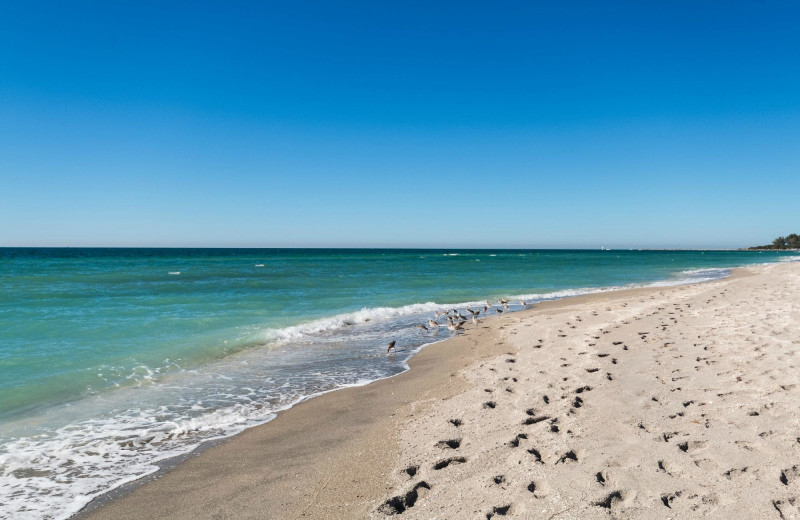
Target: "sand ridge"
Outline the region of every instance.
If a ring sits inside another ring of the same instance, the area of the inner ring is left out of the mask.
[[[577,302],[549,310],[545,306],[491,324],[500,332],[497,342],[507,353],[462,371],[470,389],[453,398],[441,401],[399,426],[401,456],[393,475],[393,491],[370,513],[374,519],[400,514],[405,518],[699,518],[800,518],[800,368],[797,353],[800,348],[800,263],[753,267],[755,275],[674,289],[643,292],[610,301]]]

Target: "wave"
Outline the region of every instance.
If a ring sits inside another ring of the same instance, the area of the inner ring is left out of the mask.
[[[270,328],[261,330],[254,334],[253,339],[262,344],[277,342],[291,341],[318,334],[340,330],[350,326],[372,322],[378,323],[421,314],[438,312],[456,307],[481,306],[488,300],[472,300],[468,301],[446,303],[428,302],[411,304],[399,307],[365,307],[358,311],[322,318],[296,325],[278,329]],[[721,279],[730,275],[731,268],[699,268],[682,271],[672,279],[612,286],[578,288],[536,293],[523,293],[505,296],[512,300],[523,300],[529,303],[618,290],[651,287],[663,287],[711,281]]]
[[[447,308],[447,304],[439,304],[431,302],[406,305],[401,307],[384,307],[364,308],[358,311],[315,320],[297,325],[278,329],[269,328],[256,333],[256,337],[265,343],[279,341],[295,340],[307,336],[340,329],[350,326],[375,321],[381,321],[428,312],[435,312]]]
[[[633,283],[621,285],[600,287],[591,287],[561,290],[545,293],[531,293],[508,296],[514,300],[523,300],[530,304],[539,301],[553,300],[576,296],[621,290],[655,287],[666,287],[692,284],[723,279],[730,275],[732,269],[724,268],[701,268],[682,271],[675,277],[671,279],[661,280],[651,282]]]
[[[667,283],[671,285],[679,285],[716,280],[728,277],[731,273],[732,268],[700,268],[696,269],[693,269],[681,271],[674,280],[667,280],[659,283]]]

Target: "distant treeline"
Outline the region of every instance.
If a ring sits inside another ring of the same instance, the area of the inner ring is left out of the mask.
[[[748,248],[750,249],[769,249],[773,250],[790,249],[800,249],[800,236],[797,234],[791,234],[784,237],[779,237],[773,240],[772,244],[753,247]]]

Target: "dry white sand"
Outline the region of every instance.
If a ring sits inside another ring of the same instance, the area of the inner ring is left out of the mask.
[[[497,342],[505,345],[508,353],[462,371],[470,389],[450,399],[427,402],[426,410],[399,424],[401,457],[393,473],[393,490],[371,514],[375,519],[402,512],[403,518],[540,518],[545,519],[800,518],[800,291],[800,263],[755,267],[732,279],[669,290],[644,291],[604,303],[597,300],[529,311],[492,324],[501,330]]]

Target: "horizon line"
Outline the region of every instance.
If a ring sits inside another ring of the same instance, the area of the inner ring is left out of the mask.
[[[34,246],[0,246],[0,249],[241,249],[245,250],[282,249],[299,249],[303,250],[320,249],[363,250],[574,250],[603,251],[626,250],[649,251],[769,251],[773,249],[751,249],[747,247],[624,247],[626,246],[608,248],[603,246],[599,247],[532,247],[510,246],[140,246],[115,245],[111,246],[88,246],[84,245],[70,246],[49,246],[38,245]],[[779,249],[783,251],[797,251],[797,249]],[[756,248],[759,246],[750,246]]]

